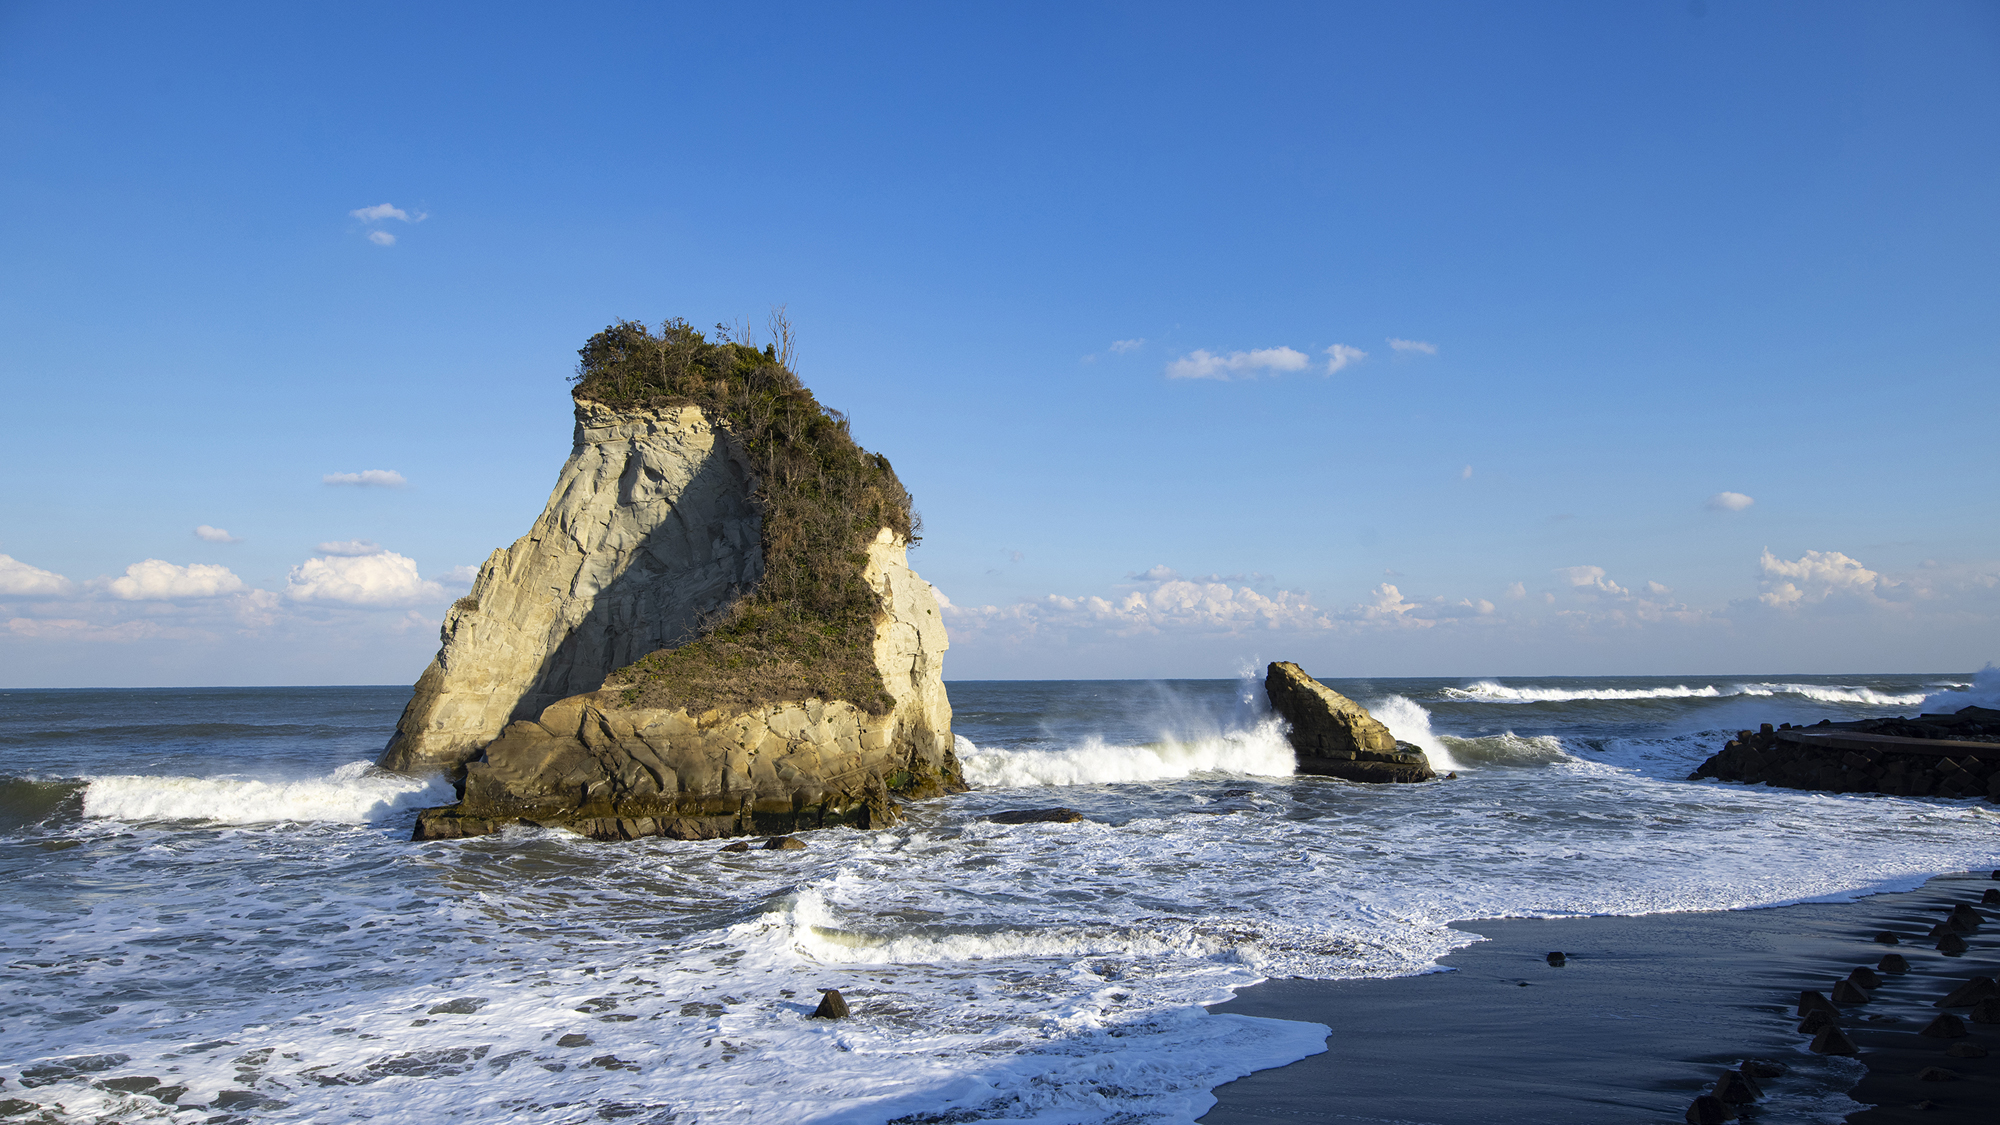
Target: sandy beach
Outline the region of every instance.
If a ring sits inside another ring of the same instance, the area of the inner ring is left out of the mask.
[[[1789,1073],[1763,1082],[1765,1097],[1744,1119],[1835,1120],[1847,1113],[1855,1123],[1991,1121],[2000,1105],[2000,1026],[1973,1023],[1966,1008],[1955,1008],[1969,1035],[1957,1041],[1918,1035],[1941,1011],[1933,1004],[1972,975],[1994,976],[2000,965],[2000,908],[1980,907],[1990,921],[1970,935],[1963,955],[1940,954],[1926,936],[1956,903],[1975,903],[2000,883],[1981,872],[1939,877],[1912,891],[1876,895],[1851,904],[1805,904],[1771,909],[1545,920],[1515,919],[1466,922],[1456,927],[1488,938],[1444,958],[1445,971],[1402,980],[1274,980],[1245,991],[1214,1011],[1323,1023],[1332,1028],[1327,1052],[1220,1087],[1205,1125],[1250,1125],[1311,1120],[1476,1125],[1683,1121],[1692,1099],[1708,1091],[1723,1071],[1751,1058],[1781,1063]],[[1908,974],[1887,976],[1868,1004],[1844,1007],[1840,1023],[1861,1050],[1859,1061],[1811,1054],[1796,1027],[1800,990],[1827,993],[1856,966],[1874,966],[1890,951],[1908,958]],[[1983,1058],[1946,1057],[1951,1043],[1976,1043],[1992,1053]],[[1916,1075],[1927,1067],[1947,1068],[1956,1078],[1921,1082]],[[1872,940],[1883,929],[1901,936],[1893,948]],[[1551,950],[1568,955],[1561,968],[1547,963]]]

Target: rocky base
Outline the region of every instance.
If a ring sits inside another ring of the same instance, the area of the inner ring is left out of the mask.
[[[1299,772],[1369,783],[1403,783],[1433,780],[1437,777],[1421,748],[1396,740],[1386,726],[1372,717],[1366,709],[1313,679],[1293,662],[1273,662],[1267,670],[1266,692],[1274,711],[1286,718]]]
[[[1970,706],[1952,715],[1921,715],[1916,720],[1896,718],[1802,727],[1763,725],[1758,732],[1743,731],[1690,775],[1690,781],[1706,778],[1839,793],[1874,793],[1918,797],[1983,798],[2000,804],[2000,710]]]

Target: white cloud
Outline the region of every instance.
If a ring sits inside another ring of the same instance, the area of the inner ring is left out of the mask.
[[[194,530],[195,536],[207,542],[220,543],[234,543],[242,541],[237,537],[231,535],[227,530],[203,524],[197,526]]]
[[[349,485],[367,487],[403,487],[407,482],[405,477],[399,472],[392,470],[371,469],[359,472],[333,473],[323,475],[323,483],[330,485]]]
[[[1436,345],[1428,342],[1391,337],[1387,339],[1388,344],[1396,351],[1400,353],[1415,353],[1427,355],[1437,355],[1438,349]]]
[[[1433,626],[1435,622],[1426,618],[1413,616],[1414,611],[1420,608],[1416,603],[1409,602],[1394,584],[1383,583],[1371,591],[1372,600],[1361,605],[1360,612],[1363,619],[1392,622],[1398,625],[1420,628]]]
[[[1572,588],[1588,588],[1605,592],[1617,596],[1626,596],[1630,592],[1607,578],[1604,568],[1593,566],[1573,566],[1575,567],[1556,568],[1555,572],[1563,577]]]
[[[432,580],[442,585],[468,587],[476,580],[479,570],[478,566],[468,565],[463,565],[452,568]]]
[[[1284,372],[1304,370],[1311,362],[1305,354],[1286,346],[1234,352],[1223,357],[1199,349],[1169,364],[1164,372],[1169,378],[1182,379],[1209,378],[1220,380],[1235,378],[1255,378],[1258,371]]]
[[[49,596],[62,594],[70,590],[72,583],[62,575],[31,566],[0,553],[0,595],[27,596]]]
[[[380,230],[375,230],[368,233],[367,238],[371,243],[382,246],[391,246],[395,244],[398,238],[391,232]]]
[[[1754,499],[1746,494],[1730,491],[1722,491],[1708,499],[1707,507],[1713,510],[1742,511],[1755,503]]]
[[[294,601],[332,603],[360,606],[400,606],[417,602],[442,600],[446,595],[439,582],[422,580],[414,560],[389,551],[364,556],[313,558],[291,569],[285,594]]]
[[[1331,375],[1350,365],[1366,358],[1367,352],[1342,344],[1334,344],[1323,351],[1329,357],[1326,374]]]
[[[127,601],[208,598],[245,590],[245,583],[226,567],[212,564],[194,564],[182,567],[157,559],[147,559],[129,566],[124,576],[112,580],[106,585],[113,596]]]
[[[374,541],[357,540],[323,542],[317,545],[317,551],[323,555],[346,556],[361,556],[381,553],[384,549]]]
[[[377,222],[387,219],[395,219],[405,222],[419,222],[428,216],[423,213],[412,214],[387,202],[376,205],[357,209],[350,211],[350,216],[365,222]]]
[[[1142,337],[1134,339],[1125,339],[1113,341],[1109,346],[1110,351],[1119,354],[1126,354],[1143,346],[1145,341]]]
[[[114,626],[101,626],[79,619],[48,619],[38,620],[15,618],[8,621],[8,630],[17,635],[31,638],[101,642],[126,643],[154,636],[163,631],[156,623],[148,621],[125,622]]]
[[[1473,467],[1468,464],[1463,467],[1460,475],[1462,480],[1470,480],[1473,476]]]
[[[1876,593],[1879,587],[1891,584],[1856,560],[1839,552],[1806,551],[1796,562],[1776,558],[1767,548],[1760,559],[1764,590],[1757,600],[1776,609],[1823,602],[1836,595],[1868,596]]]
[[[1668,595],[1672,592],[1670,587],[1656,581],[1649,580],[1647,584],[1648,591],[1656,597]]]
[[[1524,583],[1520,581],[1516,581],[1509,586],[1504,593],[1505,597],[1512,600],[1525,600],[1526,594]]]

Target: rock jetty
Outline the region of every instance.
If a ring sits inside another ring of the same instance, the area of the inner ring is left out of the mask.
[[[1763,724],[1758,731],[1743,730],[1690,775],[1690,781],[1704,778],[1842,793],[1874,793],[1921,797],[1982,798],[2000,804],[2000,710],[1974,706],[1953,713],[1820,724],[1807,727]]]
[[[1265,689],[1272,708],[1288,722],[1288,734],[1300,773],[1327,775],[1358,782],[1393,783],[1429,781],[1437,777],[1421,748],[1400,741],[1362,706],[1319,683],[1293,662],[1272,662],[1267,669]]]
[[[470,594],[447,610],[438,655],[422,676],[379,764],[409,773],[442,772],[459,785],[459,803],[420,812],[415,839],[484,835],[513,824],[565,827],[595,838],[769,836],[834,825],[878,827],[897,820],[896,797],[928,797],[962,789],[941,668],[947,641],[934,592],[906,563],[914,517],[887,461],[852,444],[843,417],[818,405],[775,350],[709,340],[677,321],[652,331],[626,321],[601,333],[581,352],[574,447],[545,509],[526,536],[487,559]]]

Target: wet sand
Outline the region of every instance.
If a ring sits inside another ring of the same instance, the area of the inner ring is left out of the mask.
[[[2000,976],[2000,906],[1978,904],[1998,882],[1982,872],[1940,877],[1914,891],[1876,895],[1852,904],[1810,904],[1770,909],[1626,917],[1466,922],[1456,927],[1488,938],[1444,959],[1448,972],[1381,981],[1280,980],[1249,988],[1214,1011],[1323,1023],[1332,1028],[1327,1052],[1220,1087],[1204,1125],[1244,1125],[1328,1121],[1473,1125],[1678,1122],[1724,1071],[1751,1057],[1781,1063],[1789,1073],[1762,1081],[1766,1096],[1743,1119],[1838,1120],[1846,1113],[1856,1125],[2000,1121],[2000,1026],[1972,1023],[1969,1008],[1953,1008],[1987,1058],[1947,1058],[1948,1041],[1916,1034],[1941,1012],[1933,1003],[1971,975]],[[1799,990],[1827,993],[1856,966],[1874,966],[1888,952],[1902,953],[1911,965],[1907,976],[1888,976],[1869,1003],[1843,1008],[1840,1024],[1862,1051],[1858,1060],[1813,1055],[1796,1029]],[[1969,949],[1956,957],[1937,952],[1928,931],[1960,902],[1973,904],[1989,921],[1965,938]],[[1925,1066],[1949,1069],[1955,1081],[1918,1081]],[[1879,930],[1896,932],[1903,943],[1890,947],[1871,940]],[[1550,950],[1568,954],[1562,968],[1546,964]]]

